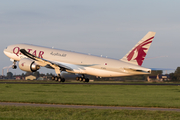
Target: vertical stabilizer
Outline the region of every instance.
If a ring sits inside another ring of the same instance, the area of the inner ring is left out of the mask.
[[[156,33],[154,32],[150,32],[152,31],[148,32],[135,46],[129,51],[130,52],[126,54],[121,60],[125,62],[127,62],[141,66],[149,49],[154,37]]]

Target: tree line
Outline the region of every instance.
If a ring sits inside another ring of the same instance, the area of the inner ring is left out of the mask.
[[[27,76],[32,75],[36,77],[37,78],[45,76],[52,76],[53,74],[52,73],[48,73],[44,74],[45,73],[39,73],[39,71],[35,71],[37,72],[28,72],[17,75],[13,75],[13,73],[12,72],[8,72],[7,74],[8,75],[4,77],[7,77],[9,79],[13,79],[14,77],[19,76],[25,78]]]
[[[123,77],[109,78],[98,78],[94,76],[88,76],[92,79],[97,80],[146,80],[147,78],[147,76],[152,76],[163,75],[163,70],[162,72],[162,70],[153,70],[150,75],[143,75],[127,76]],[[35,72],[29,72],[23,73],[19,75],[13,75],[13,73],[12,72],[8,72],[6,77],[10,79],[12,79],[14,77],[18,76],[25,77],[31,75],[35,76],[36,78],[46,76],[51,76],[54,74],[50,73],[45,73],[47,74],[40,73],[37,71]],[[177,67],[176,71],[175,69],[175,72],[167,74],[164,74],[164,75],[168,75],[170,79],[170,80],[175,81],[180,81],[180,67]]]

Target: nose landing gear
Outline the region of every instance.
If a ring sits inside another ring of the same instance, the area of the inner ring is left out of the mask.
[[[10,60],[13,62],[12,69],[16,69],[17,67],[16,62],[18,61],[14,60]]]
[[[17,65],[12,65],[12,69],[16,69],[17,67]]]

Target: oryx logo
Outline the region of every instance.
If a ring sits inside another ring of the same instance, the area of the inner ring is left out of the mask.
[[[128,62],[129,61],[134,60],[136,60],[139,66],[140,65],[141,66],[145,58],[147,52],[145,51],[149,49],[144,47],[142,47],[151,43],[152,43],[152,38],[153,40],[154,36],[150,38],[141,43],[132,50],[127,57]]]
[[[20,65],[24,67],[24,64],[25,62]]]

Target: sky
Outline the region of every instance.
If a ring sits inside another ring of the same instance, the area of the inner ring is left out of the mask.
[[[180,66],[180,54],[177,53],[180,51],[180,6],[180,0],[153,0],[149,1],[141,0],[87,0],[37,0],[36,1],[12,0],[6,1],[2,0],[0,6],[0,42],[0,68],[2,69],[5,67],[10,66],[12,63],[8,57],[4,55],[3,50],[9,45],[20,43],[26,43],[69,50],[85,53],[88,53],[100,56],[107,56],[111,58],[120,59],[127,54],[136,43],[149,31],[154,31],[156,34],[150,49],[147,54],[146,59],[143,64],[143,67],[152,68],[166,68],[175,69],[167,72],[174,72],[177,67]],[[8,70],[14,74],[20,74],[24,72],[18,69],[16,70],[10,69]],[[39,72],[44,73],[50,72],[54,74],[54,71],[43,68]],[[6,74],[7,69],[3,69]]]

